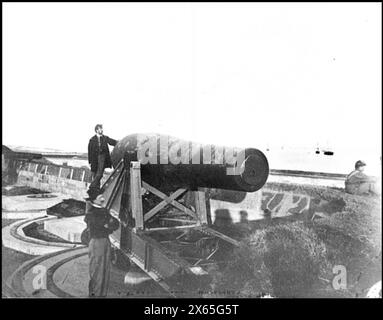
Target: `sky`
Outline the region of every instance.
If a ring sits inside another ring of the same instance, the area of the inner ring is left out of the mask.
[[[89,139],[94,133],[95,124],[102,123],[106,135],[118,140],[131,133],[154,132],[168,134],[198,142],[241,147],[263,147],[268,146],[350,148],[381,155],[381,126],[382,82],[381,3],[108,3],[3,3],[3,93],[2,122],[3,144],[86,152]]]

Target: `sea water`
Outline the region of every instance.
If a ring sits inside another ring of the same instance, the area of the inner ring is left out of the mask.
[[[335,150],[330,150],[335,153],[332,155],[325,155],[321,149],[319,154],[317,154],[315,149],[303,148],[277,148],[264,151],[265,154],[269,162],[270,169],[277,169],[307,171],[328,173],[347,174],[354,170],[355,161],[361,160],[366,162],[365,173],[377,177],[381,177],[381,155],[380,150],[354,150],[350,148],[346,148]]]

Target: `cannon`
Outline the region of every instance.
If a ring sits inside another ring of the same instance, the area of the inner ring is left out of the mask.
[[[210,267],[230,263],[227,259],[234,248],[241,245],[239,241],[223,233],[213,225],[210,212],[209,195],[212,190],[233,190],[242,193],[258,191],[266,182],[269,172],[268,162],[264,154],[259,150],[252,148],[241,149],[199,144],[169,136],[156,134],[134,134],[121,139],[110,154],[114,170],[101,188],[106,200],[105,205],[112,215],[120,221],[120,228],[110,236],[111,243],[122,255],[127,257],[173,296],[184,296],[175,292],[184,290],[186,284],[193,286],[192,293],[208,286],[210,277],[208,271]]]
[[[267,159],[260,150],[253,148],[247,148],[243,149],[203,144],[182,140],[174,137],[156,134],[134,134],[121,139],[114,148],[111,156],[113,165],[115,168],[122,159],[127,167],[133,161],[139,161],[141,165],[141,176],[143,180],[148,181],[155,187],[170,191],[180,188],[187,188],[194,191],[200,188],[213,188],[240,191],[253,192],[259,190],[266,183],[269,173],[269,167]]]

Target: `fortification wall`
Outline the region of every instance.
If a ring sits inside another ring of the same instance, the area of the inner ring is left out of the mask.
[[[87,168],[81,168],[52,164],[44,164],[31,161],[15,160],[17,179],[17,184],[24,185],[39,189],[45,191],[62,193],[70,196],[77,200],[84,200],[87,196],[86,192],[91,181],[91,171]],[[102,183],[107,179],[108,175],[103,176]]]

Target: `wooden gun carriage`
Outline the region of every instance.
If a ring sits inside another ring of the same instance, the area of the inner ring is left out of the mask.
[[[208,194],[210,188],[253,192],[259,190],[266,182],[269,172],[268,162],[263,153],[256,149],[237,149],[232,152],[227,152],[227,148],[219,148],[215,146],[203,146],[175,138],[155,135],[134,135],[128,136],[118,142],[111,155],[115,169],[101,188],[106,200],[106,206],[114,217],[120,220],[120,228],[111,235],[112,245],[118,249],[119,253],[127,257],[173,296],[198,296],[198,291],[206,289],[209,282],[209,268],[229,262],[228,255],[233,248],[241,245],[238,241],[214,229],[211,223]],[[207,154],[206,150],[212,150],[207,162],[201,155]],[[176,163],[180,158],[180,150],[185,151],[183,161]],[[225,157],[229,153],[234,159],[229,162]],[[170,157],[172,151],[176,161]],[[166,141],[165,147],[160,144]]]

